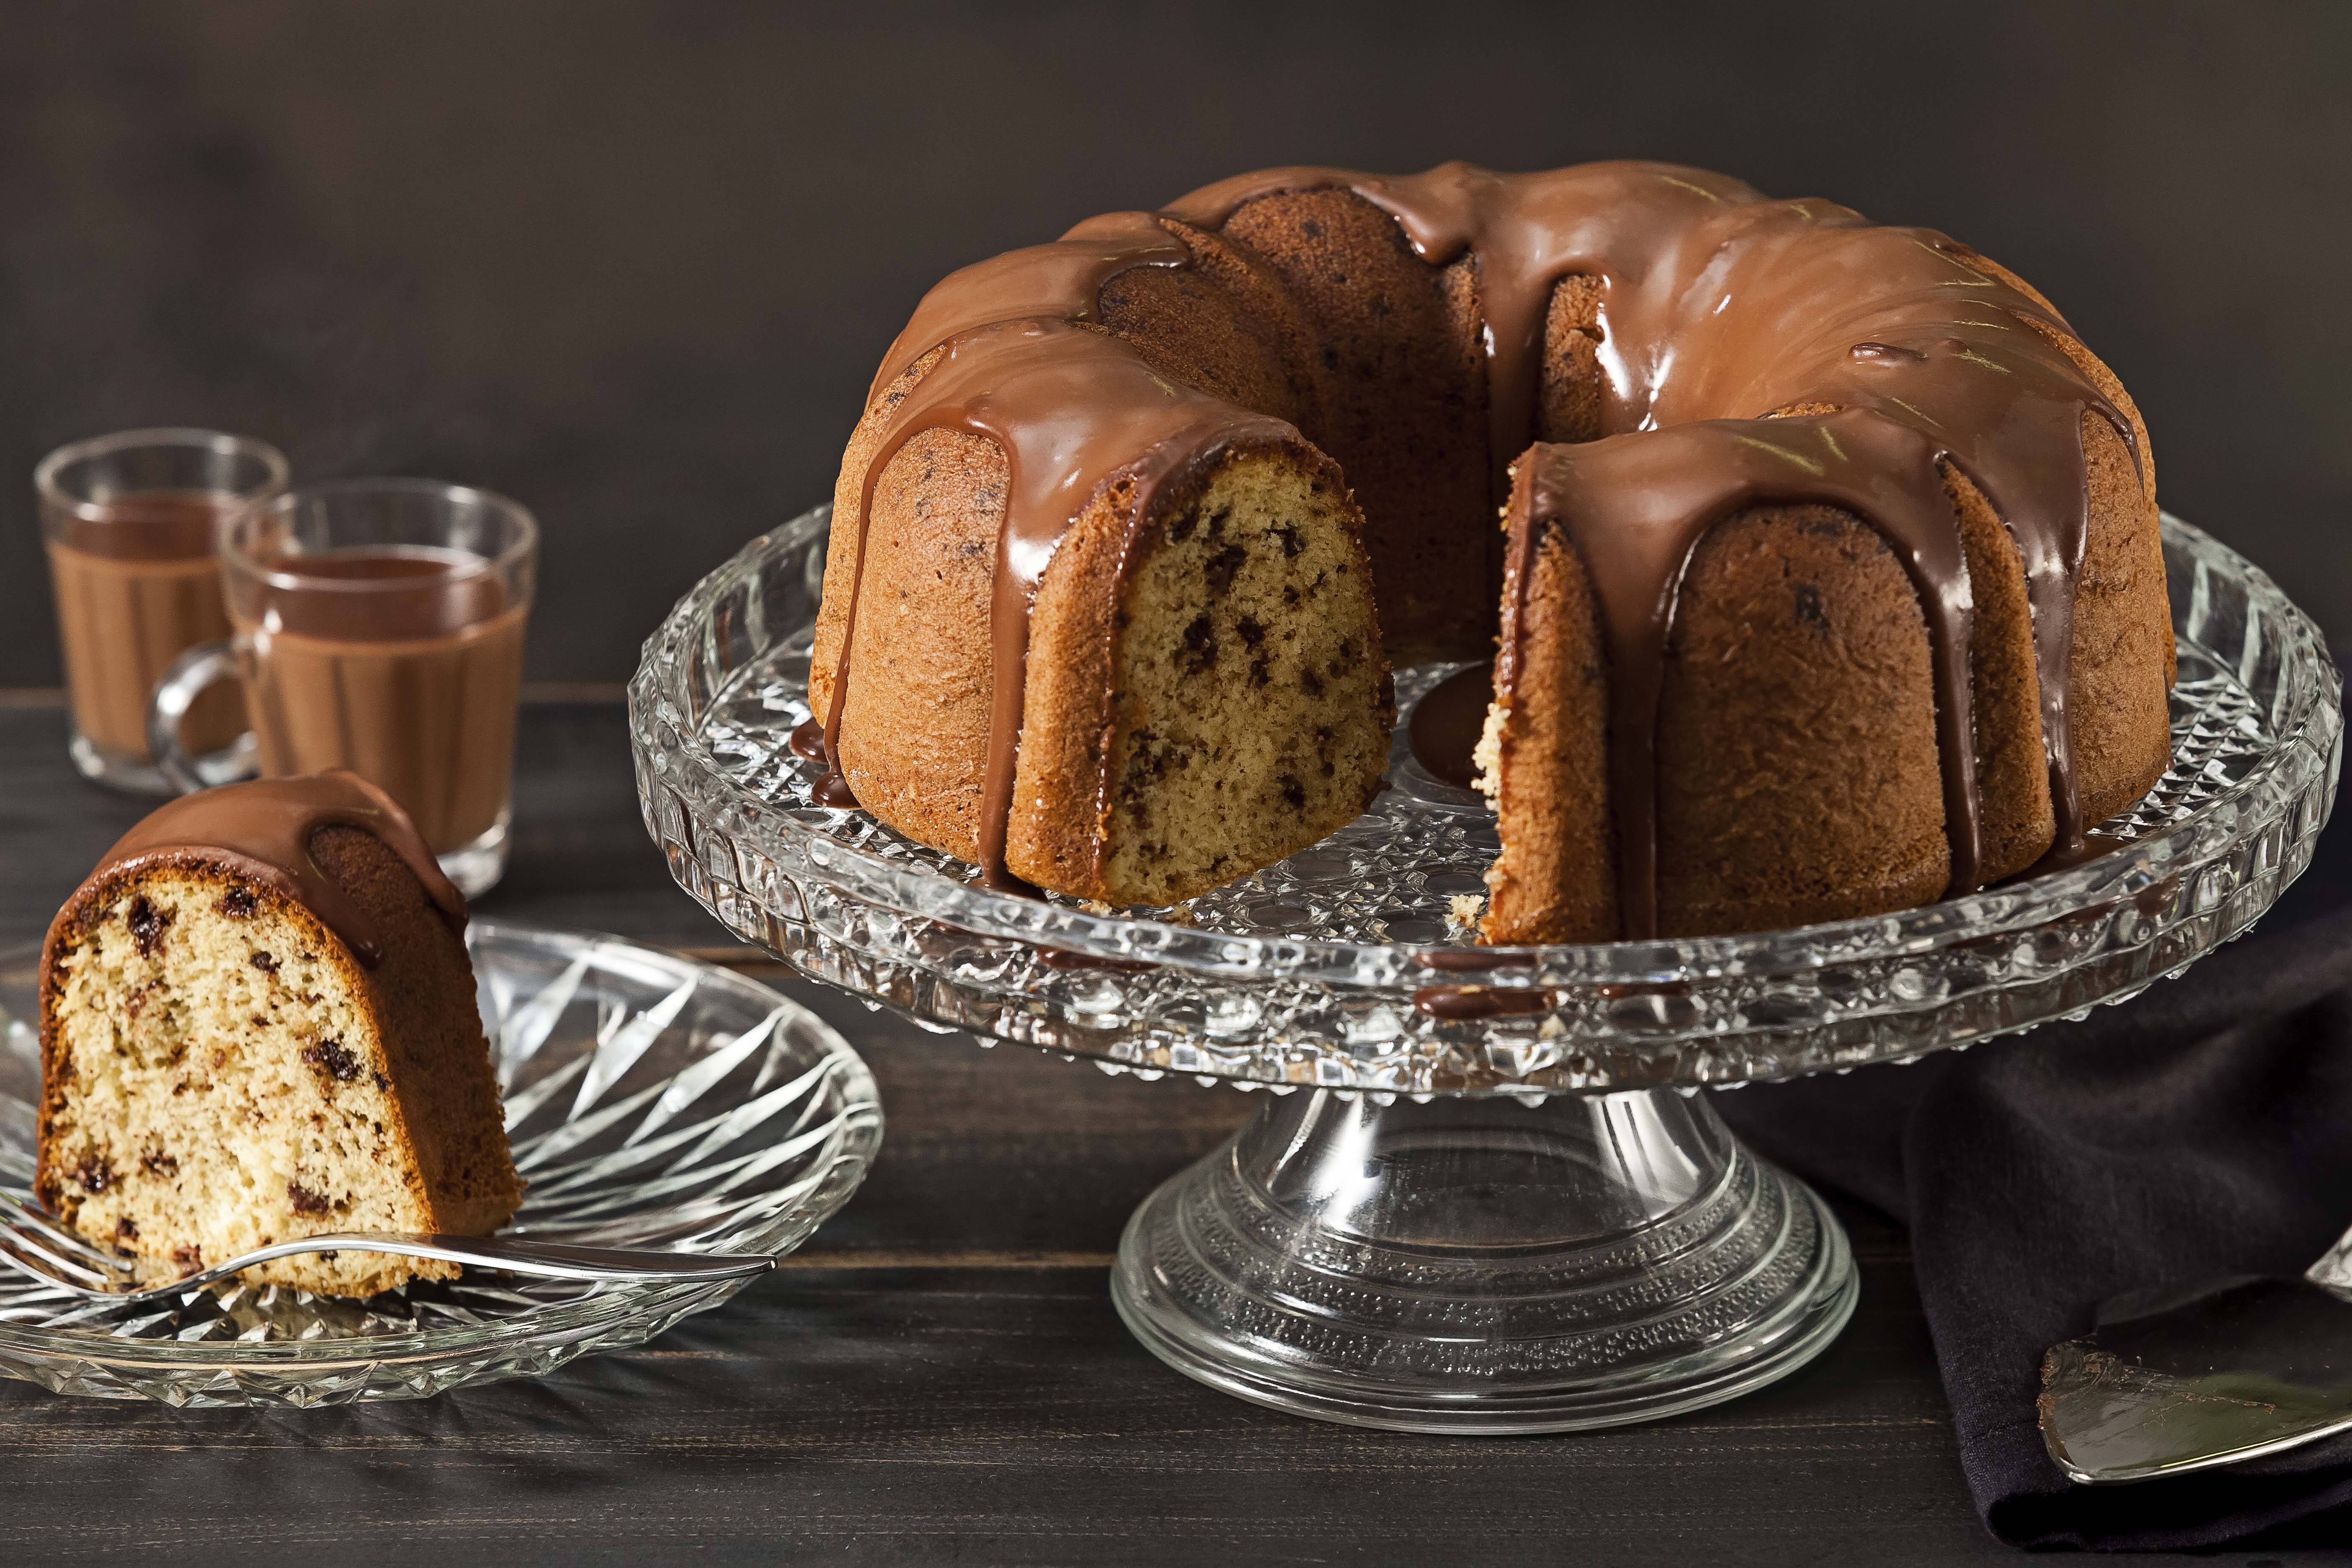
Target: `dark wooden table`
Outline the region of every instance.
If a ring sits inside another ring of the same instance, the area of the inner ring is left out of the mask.
[[[500,917],[604,930],[741,964],[834,1021],[875,1068],[889,1120],[880,1162],[846,1209],[775,1276],[642,1349],[580,1362],[548,1379],[479,1386],[428,1401],[303,1412],[187,1411],[56,1397],[22,1384],[0,1384],[0,1562],[141,1558],[239,1563],[730,1561],[1054,1563],[1549,1563],[1933,1565],[2008,1559],[1969,1508],[1900,1230],[1867,1209],[1843,1208],[1861,1263],[1863,1303],[1842,1340],[1815,1364],[1759,1394],[1689,1416],[1622,1430],[1549,1438],[1457,1439],[1361,1431],[1274,1415],[1199,1387],[1153,1361],[1122,1329],[1105,1279],[1126,1215],[1154,1185],[1230,1131],[1255,1103],[1229,1089],[1112,1078],[1024,1049],[931,1036],[753,960],[670,883],[637,818],[617,695],[579,691],[525,710],[513,867],[479,909]],[[53,696],[0,698],[0,942],[32,941],[89,864],[142,809],[72,777]],[[2276,1564],[2285,1554],[2236,1552],[2218,1561]]]

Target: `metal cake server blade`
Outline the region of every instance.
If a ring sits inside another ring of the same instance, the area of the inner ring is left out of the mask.
[[[2300,1446],[2352,1427],[2352,1231],[2298,1279],[2244,1276],[2117,1296],[2102,1305],[2092,1334],[2051,1347],[2043,1361],[2039,1421],[2050,1457],[2073,1480],[2088,1485],[2139,1480],[2243,1460]]]

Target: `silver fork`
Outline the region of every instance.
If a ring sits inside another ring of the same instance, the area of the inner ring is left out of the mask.
[[[101,1250],[13,1193],[0,1188],[0,1262],[48,1285],[83,1295],[134,1304],[184,1294],[267,1261],[313,1253],[355,1250],[439,1260],[525,1275],[588,1281],[706,1282],[749,1277],[772,1269],[777,1259],[768,1255],[716,1256],[657,1250],[585,1247],[527,1240],[412,1233],[328,1233],[275,1243],[163,1284],[142,1286],[123,1260]]]

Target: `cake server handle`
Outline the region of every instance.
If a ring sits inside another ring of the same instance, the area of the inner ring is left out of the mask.
[[[2075,1482],[2088,1484],[2139,1480],[2259,1458],[2352,1429],[2352,1393],[2339,1369],[2352,1359],[2352,1232],[2348,1232],[2298,1278],[2238,1276],[2125,1293],[2102,1304],[2093,1333],[2051,1347],[2044,1358],[2039,1413],[2046,1447],[2054,1462]]]

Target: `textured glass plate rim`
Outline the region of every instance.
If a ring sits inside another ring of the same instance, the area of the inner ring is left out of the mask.
[[[130,1339],[84,1331],[63,1331],[0,1321],[0,1350],[110,1368],[194,1374],[278,1369],[306,1373],[412,1363],[433,1363],[522,1344],[578,1341],[633,1321],[667,1323],[726,1300],[751,1280],[667,1285],[615,1284],[593,1296],[509,1320],[413,1333],[294,1341],[183,1342]],[[870,1068],[835,1029],[805,1006],[747,976],[612,934],[476,919],[469,923],[469,936],[523,943],[573,943],[591,950],[625,952],[659,966],[697,972],[698,983],[751,992],[827,1043],[826,1057],[843,1063],[838,1091],[854,1103],[880,1104]],[[793,1251],[852,1197],[871,1167],[882,1136],[879,1121],[856,1127],[814,1191],[824,1195],[814,1207],[786,1213],[719,1251],[745,1254],[772,1249],[773,1239],[799,1227],[802,1237],[775,1256]],[[0,969],[37,963],[41,943],[0,948]]]
[[[829,502],[754,539],[690,590],[649,638],[628,692],[633,743],[659,776],[683,772],[710,798],[732,808],[736,828],[757,846],[766,835],[798,847],[820,874],[836,861],[855,873],[862,900],[885,893],[896,910],[991,936],[1220,979],[1312,980],[1361,985],[1369,974],[1433,975],[1423,954],[1485,955],[1475,983],[1496,988],[1623,984],[1655,984],[1734,973],[1790,973],[1916,955],[2034,927],[2144,887],[2210,855],[2217,826],[2234,843],[2268,826],[2277,808],[2255,822],[2241,821],[2240,805],[2266,792],[2301,752],[2325,765],[2342,726],[2340,680],[2316,626],[2258,566],[2170,512],[2160,520],[2165,541],[2242,586],[2257,613],[2275,623],[2285,663],[2305,668],[2287,710],[2272,714],[2272,741],[2246,773],[2167,829],[2076,868],[1907,910],[1770,931],[1650,942],[1475,948],[1437,942],[1381,943],[1204,931],[1143,916],[1091,913],[1072,904],[1005,894],[888,859],[776,811],[695,746],[686,685],[717,601],[774,557],[808,545],[830,526]]]

